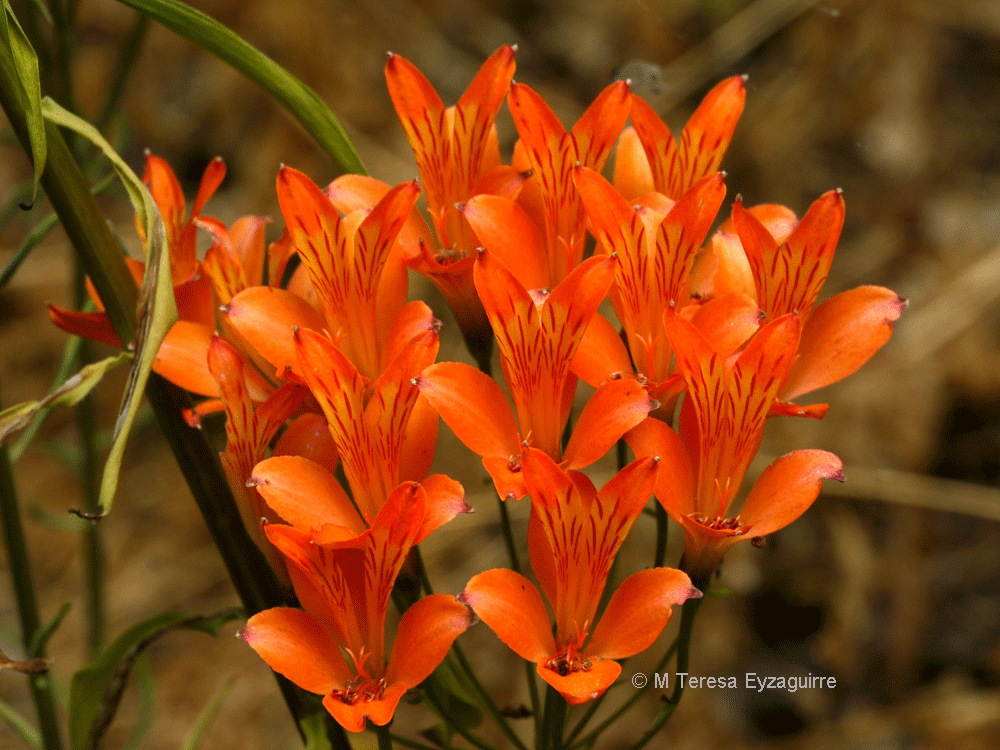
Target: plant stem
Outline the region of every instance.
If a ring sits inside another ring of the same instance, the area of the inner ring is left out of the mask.
[[[655,513],[656,519],[656,544],[654,556],[654,567],[663,567],[667,549],[668,535],[668,517],[666,511],[658,501],[654,500]]]
[[[31,645],[40,626],[39,612],[27,545],[9,457],[5,446],[0,446],[0,517],[21,625],[22,639],[26,652],[30,652]],[[48,750],[61,750],[62,746],[54,698],[51,688],[51,679],[48,674],[29,675],[29,682],[36,708],[43,749]],[[31,658],[44,656],[44,648],[40,654],[27,654]]]
[[[392,750],[393,744],[392,737],[387,726],[376,726],[374,729],[376,735],[378,746],[378,750]]]
[[[565,724],[567,703],[564,698],[549,684],[546,693],[543,726],[543,733],[539,750],[563,750],[563,732]]]

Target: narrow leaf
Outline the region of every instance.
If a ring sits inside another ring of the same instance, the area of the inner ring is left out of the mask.
[[[215,694],[199,715],[191,731],[182,745],[180,750],[197,750],[200,746],[211,725],[236,681],[234,676],[230,676],[224,681]]]
[[[321,707],[317,707],[317,709],[301,717],[299,721],[299,727],[303,735],[306,750],[332,750],[332,746],[326,730],[326,724],[324,715],[326,711]]]
[[[31,203],[34,204],[40,179],[44,169],[47,153],[47,143],[41,106],[41,92],[38,59],[27,37],[16,18],[7,0],[3,0],[3,10],[1,14],[0,29],[11,51],[20,87],[21,98],[26,119],[34,172]]]
[[[46,118],[58,125],[72,129],[98,146],[109,159],[125,185],[144,232],[146,253],[146,266],[138,301],[138,328],[135,340],[135,359],[123,398],[112,444],[102,478],[99,501],[102,516],[109,511],[116,489],[125,443],[138,410],[139,402],[160,345],[178,315],[173,293],[169,252],[163,220],[149,192],[135,174],[93,126],[67,111],[47,97],[41,105]]]
[[[70,610],[71,606],[69,602],[64,602],[56,614],[50,621],[46,623],[36,632],[29,649],[29,656],[36,657],[43,652],[48,640],[59,626],[66,615]]]
[[[0,412],[0,443],[4,442],[11,434],[27,426],[38,412],[44,409],[61,406],[73,406],[85,397],[97,384],[107,372],[132,357],[131,352],[123,352],[119,355],[110,357],[83,367],[77,374],[71,377],[40,401],[26,402],[10,407]]]
[[[0,719],[15,731],[29,744],[33,747],[41,749],[42,745],[40,736],[37,730],[31,725],[29,721],[16,712],[13,708],[0,699]]]
[[[135,625],[119,637],[92,663],[74,674],[71,681],[68,713],[71,750],[90,750],[97,747],[101,737],[113,718],[134,662],[141,652],[163,634],[175,629],[196,629],[216,635],[224,623],[243,616],[242,610],[231,609],[207,617],[193,617],[180,613],[170,613],[157,616]]]
[[[367,174],[358,155],[339,121],[315,92],[297,78],[214,19],[177,0],[118,0],[144,13],[159,23],[211,53],[260,86],[284,106],[316,140],[344,172]]]

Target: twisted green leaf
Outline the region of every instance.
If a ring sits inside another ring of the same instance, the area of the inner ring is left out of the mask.
[[[135,174],[93,126],[46,98],[41,105],[46,118],[58,125],[72,129],[98,146],[108,158],[124,183],[145,235],[146,265],[138,303],[138,328],[135,340],[135,358],[123,399],[111,447],[102,478],[99,501],[102,515],[110,509],[117,486],[125,443],[138,410],[140,399],[160,345],[178,315],[173,293],[169,250],[162,218],[149,192]]]

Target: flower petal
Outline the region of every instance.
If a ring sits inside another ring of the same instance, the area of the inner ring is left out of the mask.
[[[101,311],[86,313],[72,311],[50,303],[48,306],[49,316],[52,323],[65,332],[110,345],[117,348],[121,348],[121,342],[106,312]]]
[[[409,689],[417,686],[442,662],[455,639],[474,622],[474,617],[467,606],[453,596],[442,594],[433,594],[424,597],[414,604],[403,614],[392,648],[385,679],[390,683],[401,682]]]
[[[280,607],[262,611],[251,617],[238,635],[253,648],[273,670],[281,674],[306,691],[319,694],[326,694],[341,686],[353,676],[332,636],[317,620],[307,613],[293,608]]]
[[[516,270],[516,276],[526,289],[533,289],[553,286],[555,282],[550,278],[545,258],[546,251],[543,238],[539,229],[520,205],[511,200],[492,195],[478,195],[461,206],[461,212],[469,222],[482,245],[502,261],[507,268]]]
[[[209,346],[215,334],[214,328],[201,324],[178,319],[171,327],[154,358],[154,371],[180,387],[197,394],[217,398],[220,394],[218,384],[209,370],[207,360]]]
[[[473,512],[473,508],[466,502],[464,489],[460,483],[442,474],[435,474],[429,476],[421,482],[427,494],[425,514],[421,528],[415,543],[419,544],[433,531],[454,518],[460,514]]]
[[[819,450],[797,450],[778,459],[761,474],[742,507],[739,516],[743,524],[750,527],[743,538],[749,538],[765,536],[786,526],[796,519],[810,507],[820,492],[823,478],[844,481],[841,460],[833,454]]]
[[[613,594],[585,649],[588,656],[604,659],[623,659],[645,650],[655,641],[671,618],[673,606],[681,604],[689,598],[701,597],[701,592],[694,588],[687,574],[673,568],[654,568],[641,571],[628,577]]]
[[[381,697],[371,701],[360,699],[352,703],[345,703],[336,696],[328,695],[323,699],[323,705],[335,720],[345,729],[352,732],[362,732],[366,727],[366,720],[370,720],[374,724],[383,726],[389,723],[400,700],[406,691],[406,686],[401,683],[396,683],[386,688]]]
[[[540,663],[537,668],[537,673],[549,684],[559,692],[569,705],[579,705],[600,697],[617,678],[621,671],[621,665],[611,660],[595,660],[589,669],[569,673],[564,676]]]
[[[694,477],[691,460],[678,434],[665,423],[650,416],[625,434],[623,438],[630,446],[637,457],[656,456],[660,458],[659,471],[655,493],[658,499],[670,516],[676,520],[696,511],[694,492]]]
[[[308,459],[297,456],[279,456],[267,459],[257,464],[253,469],[251,480],[270,507],[286,522],[304,531],[314,530],[328,523],[350,528],[360,535],[365,529],[365,525],[353,504],[336,479],[327,469]]]
[[[632,201],[641,196],[654,190],[653,178],[649,163],[634,127],[626,127],[622,132],[619,138],[615,156],[614,172],[612,181],[617,191],[628,201]]]
[[[874,286],[863,286],[836,295],[817,306],[808,317],[803,330],[797,359],[786,382],[779,395],[782,400],[790,400],[839,380],[853,373],[887,342],[892,332],[893,322],[898,319],[907,302],[890,289]]]
[[[466,586],[461,598],[497,635],[508,646],[524,659],[534,662],[541,662],[554,654],[556,646],[552,635],[549,617],[538,590],[523,576],[509,569],[491,569],[473,577]]]
[[[263,357],[275,367],[277,377],[284,377],[287,372],[297,371],[298,367],[294,352],[294,328],[298,327],[321,331],[325,329],[325,323],[316,310],[300,297],[282,289],[271,287],[252,287],[237,294],[224,309],[229,321],[236,329]]]
[[[625,432],[639,424],[659,404],[650,398],[645,388],[636,380],[629,378],[609,381],[597,389],[588,401],[578,419],[563,456],[566,468],[577,469],[590,465],[602,457]]]

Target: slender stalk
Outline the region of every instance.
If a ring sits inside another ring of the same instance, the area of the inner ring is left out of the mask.
[[[437,699],[432,691],[424,691],[423,695],[445,722],[451,730],[459,734],[473,745],[481,750],[498,750],[494,746],[482,740],[474,735],[468,730],[453,721],[444,707]]]
[[[511,569],[516,572],[520,573],[521,569],[520,562],[512,529],[512,526],[506,501],[498,497],[498,505],[501,522],[501,527],[508,554]]]
[[[390,734],[388,726],[376,726],[375,730],[378,746],[378,750],[392,750],[393,744],[392,735]]]
[[[513,730],[506,718],[501,713],[489,694],[481,684],[472,667],[460,646],[453,644],[452,649],[463,672],[467,677],[472,688],[479,699],[479,703],[483,707],[512,743],[520,750],[528,750],[524,744]]]
[[[540,750],[564,750],[563,733],[565,724],[567,704],[564,698],[552,686],[548,684],[546,694],[543,724],[544,728],[540,746]]]
[[[688,599],[682,608],[680,631],[678,637],[678,648],[676,673],[687,673],[688,669],[690,644],[694,621],[703,599]],[[676,709],[682,696],[683,690],[683,681],[678,679],[675,684],[673,692],[668,703],[660,712],[649,730],[628,750],[639,750],[647,744],[660,730]],[[707,584],[707,581],[698,581],[702,584]]]
[[[658,501],[654,501],[656,524],[656,543],[654,557],[654,567],[663,567],[667,550],[668,534],[668,517],[666,511]]]
[[[440,750],[438,746],[433,746],[413,740],[407,738],[396,734],[390,733],[390,737],[395,743],[404,747],[411,748],[415,750]]]
[[[573,749],[592,745],[601,733],[611,726],[637,703],[644,693],[640,690],[636,690],[629,699],[625,702],[583,739],[576,741],[576,737],[580,734],[610,691],[610,689],[593,702],[591,706],[574,728],[565,742],[567,748]],[[679,634],[661,658],[659,662],[653,670],[654,674],[662,672],[670,659],[677,651],[680,641]]]
[[[40,621],[36,595],[27,545],[9,457],[5,446],[0,446],[0,517],[21,625],[22,639],[26,652],[30,652],[31,646],[40,627]],[[28,676],[29,683],[36,708],[43,749],[48,750],[61,750],[62,746],[54,696],[51,689],[50,677],[46,674]],[[28,653],[29,658],[44,656],[44,648],[39,648],[42,653],[34,654]]]

